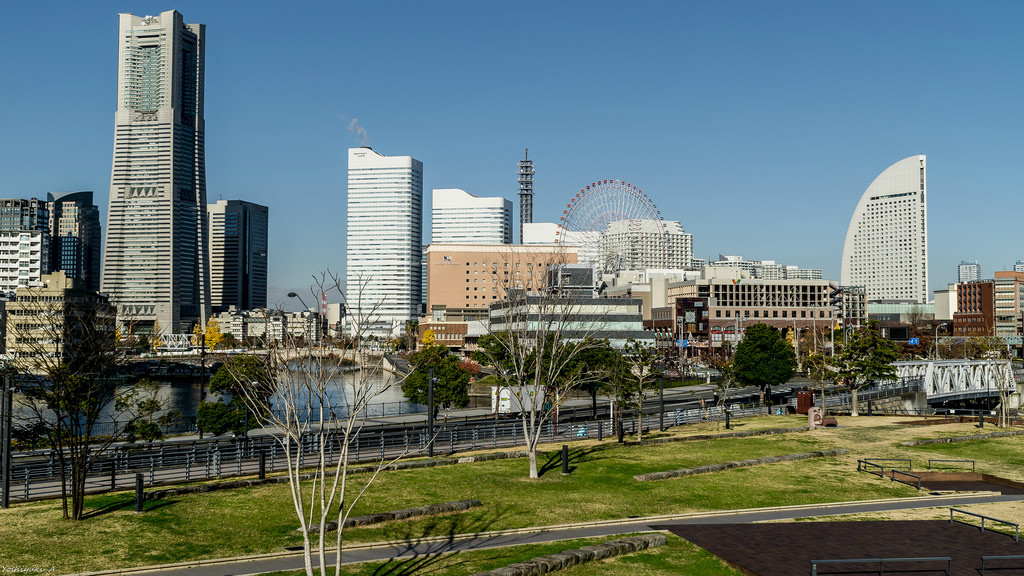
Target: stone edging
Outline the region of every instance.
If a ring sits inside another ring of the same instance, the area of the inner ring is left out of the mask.
[[[599,545],[588,546],[535,558],[528,561],[512,564],[492,571],[478,573],[472,576],[538,576],[573,566],[617,556],[636,552],[663,545],[668,540],[664,534],[652,533],[610,541]]]
[[[849,454],[849,450],[843,449],[837,449],[766,457],[755,459],[714,464],[691,468],[669,471],[648,473],[634,476],[635,481],[652,481],[720,471],[734,468],[747,467],[762,464],[786,461],[794,461],[813,458],[836,456]]]
[[[481,501],[476,499],[468,499],[397,510],[347,518],[343,524],[345,528],[356,526],[372,524],[413,517],[437,515],[445,513],[465,510],[482,505]],[[337,522],[327,521],[327,531],[333,531],[337,529]],[[309,527],[309,533],[319,533],[319,524],[314,524]]]
[[[1018,430],[1016,431],[998,432],[965,436],[937,438],[913,441],[905,441],[900,443],[901,446],[911,447],[935,444],[964,442],[978,440],[984,440],[993,438],[1008,437],[1024,435],[1024,431]]]
[[[638,442],[634,441],[628,442],[624,442],[625,445],[634,446],[653,444],[708,440],[726,438],[748,437],[791,433],[809,431],[810,427],[804,426],[802,427],[741,431],[719,434],[707,434],[679,437],[663,438],[659,438]]]

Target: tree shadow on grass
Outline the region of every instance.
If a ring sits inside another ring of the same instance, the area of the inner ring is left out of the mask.
[[[135,506],[135,499],[133,494],[112,501],[107,504],[83,514],[82,519],[89,519],[102,516],[117,511],[133,511]],[[174,500],[148,500],[143,503],[143,512],[148,512],[178,503],[178,501]]]
[[[569,451],[569,473],[574,472],[577,468],[576,464],[581,464],[587,462],[591,462],[604,458],[598,454],[604,450],[600,447],[589,447]],[[538,471],[538,477],[542,477],[548,472],[561,468],[561,451],[557,451],[549,455],[546,462],[542,465]]]
[[[458,540],[472,539],[474,535],[489,531],[499,521],[508,516],[508,510],[504,509],[497,510],[476,508],[474,514],[469,511],[455,512],[431,517],[424,522],[400,527],[396,525],[393,539],[403,543],[398,548],[399,556],[412,553],[412,559],[449,552],[457,552],[451,546]]]
[[[402,576],[426,572],[433,565],[439,562],[442,558],[442,554],[428,554],[420,556],[416,556],[403,560],[398,560],[391,558],[374,570],[373,574],[383,576]],[[453,556],[459,553],[454,551]]]

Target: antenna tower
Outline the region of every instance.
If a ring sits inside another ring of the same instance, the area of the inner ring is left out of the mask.
[[[534,169],[533,162],[528,160],[528,149],[524,149],[524,159],[518,163],[518,192],[520,203],[520,215],[519,244],[523,243],[524,234],[523,230],[524,224],[533,222],[533,178],[535,173]]]

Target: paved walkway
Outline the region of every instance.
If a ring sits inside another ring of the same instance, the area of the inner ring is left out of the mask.
[[[628,533],[669,529],[674,524],[735,524],[814,517],[935,507],[964,506],[974,504],[1023,500],[1024,496],[982,493],[966,495],[926,496],[915,498],[854,502],[687,514],[596,522],[574,525],[542,527],[409,541],[359,545],[345,548],[343,563],[396,559],[407,561],[432,554],[455,552],[592,537],[610,537]],[[100,572],[91,574],[164,574],[176,576],[235,576],[289,570],[303,570],[302,552],[284,553]],[[328,561],[333,563],[335,555],[331,553]]]

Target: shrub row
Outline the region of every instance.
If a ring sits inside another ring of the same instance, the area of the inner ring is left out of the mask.
[[[845,449],[828,450],[766,457],[755,459],[728,462],[670,471],[648,473],[634,476],[635,481],[652,481],[720,471],[736,468],[786,461],[794,461],[812,458],[846,455],[850,452]]]
[[[651,533],[616,540],[593,546],[588,546],[536,558],[528,561],[517,563],[488,572],[477,573],[473,576],[538,576],[573,566],[640,551],[665,544],[667,540],[664,534]]]

